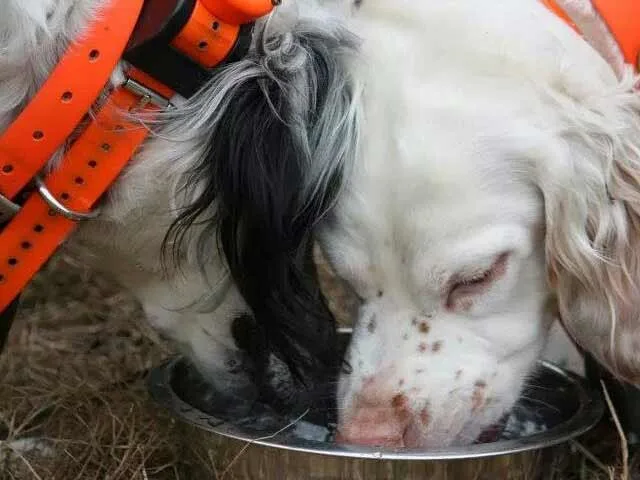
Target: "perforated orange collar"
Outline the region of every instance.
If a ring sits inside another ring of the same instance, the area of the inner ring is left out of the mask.
[[[0,137],[0,246],[0,312],[5,311],[32,278],[74,229],[79,221],[95,217],[95,208],[100,198],[115,180],[147,136],[147,128],[122,116],[123,112],[142,109],[152,112],[169,106],[175,90],[140,68],[128,68],[126,81],[97,102],[124,52],[136,51],[137,47],[159,45],[158,38],[170,46],[168,55],[185,65],[191,63],[206,72],[229,58],[237,48],[244,24],[270,12],[276,2],[263,0],[111,0],[80,39],[71,45],[42,87],[22,112]],[[52,171],[46,171],[52,155],[62,147],[83,122],[87,124]],[[181,23],[162,21],[157,12],[174,15],[181,13]],[[141,60],[141,68],[154,65]],[[175,31],[166,32],[169,23]],[[131,37],[135,30],[139,35]]]

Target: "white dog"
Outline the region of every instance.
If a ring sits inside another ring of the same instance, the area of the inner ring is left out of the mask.
[[[536,0],[443,0],[439,1],[369,0],[328,6],[307,0],[288,0],[258,26],[248,57],[222,69],[203,90],[168,113],[105,200],[101,217],[85,224],[74,238],[76,244],[88,247],[97,266],[113,273],[140,298],[152,323],[180,343],[206,377],[233,395],[246,395],[254,382],[239,365],[248,355],[258,378],[281,360],[303,378],[319,378],[334,368],[335,330],[307,263],[313,233],[336,270],[363,301],[338,392],[340,438],[348,443],[435,446],[472,442],[512,406],[543,347],[556,311],[577,342],[622,379],[637,381],[640,365],[638,326],[640,133],[640,98],[633,90],[634,79],[630,67],[612,67],[595,49]],[[10,0],[0,21],[0,127],[8,124],[47,76],[66,43],[91,19],[103,0]],[[180,268],[162,269],[163,243],[179,262]]]

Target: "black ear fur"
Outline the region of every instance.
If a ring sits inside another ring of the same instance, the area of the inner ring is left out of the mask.
[[[206,216],[208,231],[199,240],[199,253],[205,258],[212,247],[211,238],[216,235],[234,281],[253,313],[264,345],[285,362],[297,377],[304,380],[334,371],[339,362],[335,322],[320,292],[312,257],[313,228],[335,201],[355,148],[357,127],[354,111],[355,87],[346,65],[358,46],[353,37],[334,24],[298,21],[291,31],[275,35],[260,31],[247,58],[220,71],[201,95],[224,96],[213,111],[207,153],[188,176],[186,187],[205,184],[196,200],[180,213],[168,236],[179,241],[189,227]]]

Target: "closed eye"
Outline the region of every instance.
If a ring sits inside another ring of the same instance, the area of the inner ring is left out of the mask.
[[[483,283],[489,280],[493,272],[493,269],[489,269],[484,271],[478,275],[468,278],[464,278],[457,283],[456,286],[469,286]]]
[[[460,308],[464,310],[469,310],[472,304],[471,298],[486,292],[493,283],[504,275],[506,271],[508,261],[509,253],[505,252],[496,257],[490,268],[478,273],[454,276],[448,289],[446,303],[447,309],[452,310]]]

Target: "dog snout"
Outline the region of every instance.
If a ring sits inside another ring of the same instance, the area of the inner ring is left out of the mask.
[[[408,397],[404,394],[384,389],[379,383],[372,379],[367,379],[364,383],[361,391],[355,395],[353,404],[338,426],[336,442],[368,446],[402,447],[406,446],[406,435],[415,418],[411,410]]]

